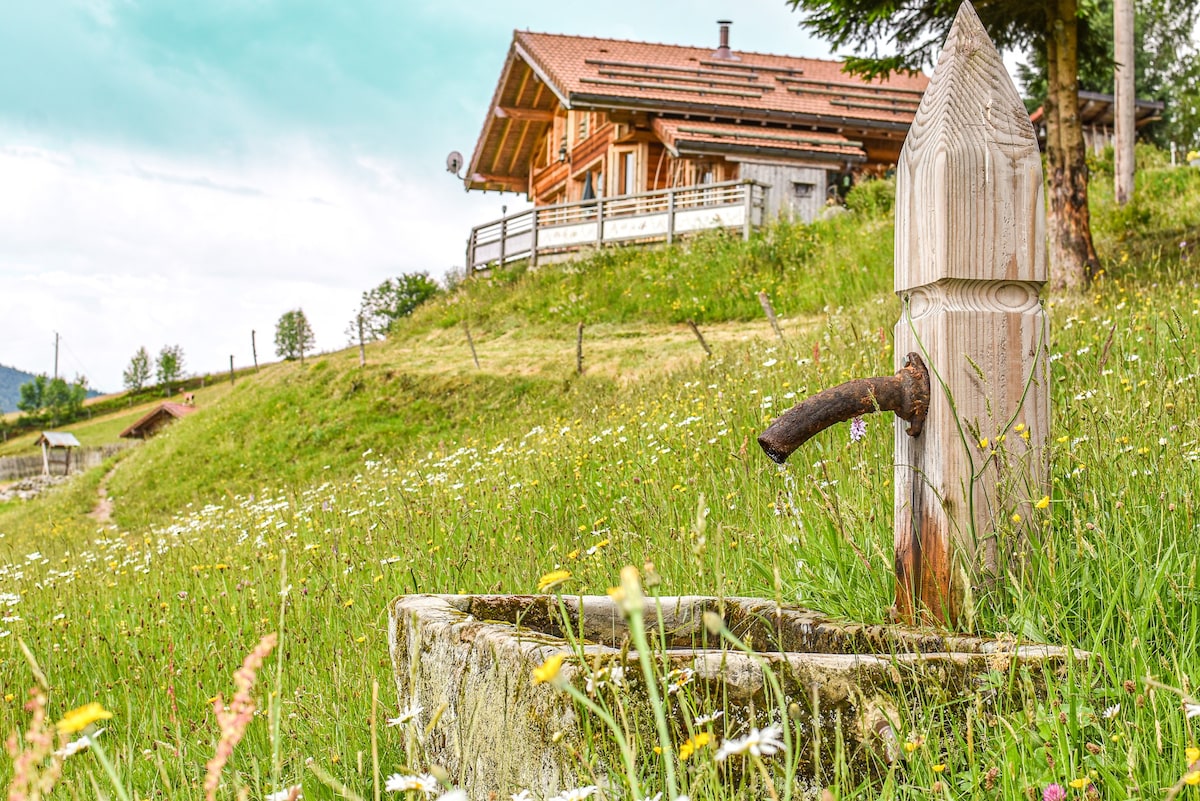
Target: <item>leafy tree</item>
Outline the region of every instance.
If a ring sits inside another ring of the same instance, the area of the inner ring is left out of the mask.
[[[69,385],[65,379],[58,377],[49,380],[44,373],[20,386],[20,399],[17,407],[28,414],[32,419],[43,421],[53,426],[72,421],[80,415],[87,392],[86,378],[79,376]]]
[[[19,391],[18,409],[34,417],[44,408],[47,388],[49,381],[48,375],[40,374],[20,386]]]
[[[1200,5],[1193,0],[1135,0],[1135,81],[1137,97],[1166,101],[1161,119],[1139,127],[1139,133],[1166,150],[1173,140],[1186,149],[1200,143],[1200,53],[1192,36],[1200,17]],[[1080,90],[1109,94],[1113,92],[1114,66],[1113,0],[1095,0],[1083,9],[1085,13],[1080,18],[1079,85]],[[1018,71],[1028,98],[1027,103],[1031,111],[1043,103],[1047,95],[1047,67],[1044,53],[1034,53],[1031,63],[1019,65]]]
[[[150,359],[147,351],[143,345],[134,355],[129,365],[123,373],[123,381],[126,389],[135,392],[140,391],[148,382],[151,374]]]
[[[156,362],[156,377],[158,382],[164,389],[164,394],[171,395],[171,385],[182,376],[184,364],[184,353],[182,347],[178,345],[165,345],[161,349]]]
[[[1099,266],[1091,235],[1087,196],[1086,152],[1078,112],[1079,56],[1082,32],[1084,48],[1091,47],[1090,28],[1079,24],[1081,0],[1052,0],[1047,3],[1030,3],[1023,0],[976,1],[975,10],[998,48],[1039,52],[1047,64],[1047,95],[1045,104],[1049,177],[1052,284],[1057,287],[1087,285]],[[857,53],[876,53],[868,57],[857,56],[849,60],[851,70],[871,77],[928,65],[946,37],[958,6],[957,2],[898,3],[893,0],[787,0],[802,13],[801,25],[838,47],[850,44]],[[881,58],[875,49],[879,41],[893,41],[898,52]],[[1082,0],[1085,9],[1092,0]]]
[[[277,323],[275,341],[277,355],[288,360],[299,358],[303,360],[304,353],[312,348],[315,340],[313,332],[302,309],[297,308],[284,313]]]
[[[361,316],[364,341],[373,341],[386,337],[394,321],[412,314],[417,307],[441,293],[441,288],[425,271],[400,275],[394,279],[389,278],[373,289],[363,293],[359,309],[355,317],[350,321],[346,332],[352,343],[358,340],[358,321]]]

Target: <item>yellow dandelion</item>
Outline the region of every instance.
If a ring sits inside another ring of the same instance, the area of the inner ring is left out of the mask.
[[[112,713],[104,709],[99,702],[91,702],[66,713],[57,725],[59,731],[70,734],[82,731],[94,723],[112,718]]]
[[[550,657],[540,666],[534,669],[532,673],[534,684],[552,682],[557,678],[566,655],[561,652]]]
[[[933,772],[937,773],[941,773],[945,771],[946,767],[945,763],[940,763],[932,766]]]
[[[685,761],[694,753],[712,741],[712,735],[708,732],[702,732],[697,734],[685,742],[680,746],[679,757],[681,761]]]
[[[1046,509],[1050,504],[1050,497],[1048,496],[1044,496],[1036,502],[1035,507],[1040,510]]]
[[[1189,765],[1199,760],[1200,760],[1200,747],[1192,746],[1188,746],[1185,751],[1186,758]]]
[[[1183,779],[1186,784],[1193,786],[1200,784],[1200,771],[1190,771],[1184,775]]]
[[[559,569],[547,573],[540,577],[537,586],[538,592],[546,592],[555,588],[566,582],[571,576],[570,571]]]
[[[1075,789],[1083,789],[1088,783],[1088,779],[1085,777],[1078,777],[1080,778],[1072,779],[1069,783],[1070,786]]]

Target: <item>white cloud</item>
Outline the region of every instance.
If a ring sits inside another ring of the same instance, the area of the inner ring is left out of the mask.
[[[437,277],[460,262],[468,227],[497,213],[497,197],[465,198],[452,178],[410,173],[400,164],[372,154],[344,158],[297,143],[274,143],[269,151],[225,161],[208,157],[204,162],[119,149],[76,145],[68,152],[23,144],[0,149],[0,287],[0,361],[32,371],[51,370],[53,332],[59,331],[72,359],[60,359],[63,373],[83,372],[101,389],[119,389],[121,371],[139,345],[155,352],[164,344],[182,344],[189,371],[222,371],[232,353],[238,366],[251,363],[250,329],[258,330],[259,360],[272,359],[275,320],[286,310],[302,306],[316,331],[318,349],[338,349],[345,344],[343,332],[363,291],[396,274],[424,269]],[[483,207],[476,220],[468,209]]]

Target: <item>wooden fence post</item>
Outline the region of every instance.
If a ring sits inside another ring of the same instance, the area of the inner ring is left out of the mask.
[[[712,352],[694,320],[688,319],[687,323],[696,337],[708,357],[712,357]]]
[[[471,333],[469,327],[469,325],[465,320],[463,324],[467,340],[476,369],[480,369],[480,365]]]
[[[509,206],[500,206],[500,240],[500,270],[504,270],[504,261],[508,259],[509,237]]]
[[[898,615],[907,620],[933,619],[953,625],[969,622],[971,593],[1000,574],[1032,516],[1033,504],[1048,493],[1048,324],[1039,294],[1047,278],[1045,213],[1040,155],[1030,120],[998,53],[969,2],[962,3],[903,147],[898,166],[895,238],[895,290],[902,300],[902,315],[894,330],[897,367],[911,350],[922,355],[931,372],[930,408],[921,436],[909,437],[901,420],[895,422],[895,552]]]
[[[674,240],[675,218],[675,210],[676,192],[674,186],[668,191],[667,202],[667,223],[666,242],[669,246]]]
[[[230,354],[230,378],[231,386],[235,384],[234,356],[234,355]]]
[[[584,324],[581,320],[577,325],[576,362],[577,374],[582,376],[583,370],[583,338]]]
[[[531,227],[530,232],[531,242],[529,264],[530,269],[537,267],[538,245],[538,222],[539,214],[536,206],[531,211]]]
[[[753,191],[755,187],[753,181],[747,179],[743,182],[742,189],[744,196],[744,213],[745,217],[743,223],[743,240],[747,242],[750,238],[752,229],[752,209]]]
[[[773,330],[782,345],[787,345],[778,322],[776,314],[770,299],[765,291],[759,291],[758,296],[760,304]]]
[[[360,368],[365,367],[366,360],[365,357],[365,346],[363,322],[362,314],[360,312],[357,316],[357,327],[360,356]]]

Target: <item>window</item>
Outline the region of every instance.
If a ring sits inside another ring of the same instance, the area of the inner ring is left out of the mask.
[[[793,181],[793,195],[796,200],[807,199],[813,197],[816,187],[814,183],[801,182]]]

